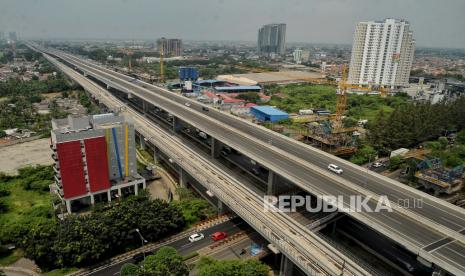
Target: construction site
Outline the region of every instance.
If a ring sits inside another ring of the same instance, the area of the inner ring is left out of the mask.
[[[348,109],[347,102],[349,95],[354,94],[354,98],[358,95],[378,95],[382,97],[386,97],[389,91],[382,87],[364,87],[353,85],[347,83],[347,75],[345,66],[342,66],[341,73],[341,77],[337,84],[336,95],[336,108],[333,114],[328,109],[320,108],[316,108],[301,110],[295,115],[290,115],[290,121],[292,126],[278,125],[270,126],[273,130],[280,132],[295,139],[314,146],[335,155],[345,157],[354,154],[357,150],[357,140],[365,134],[365,130],[363,127],[367,120],[360,120],[356,126],[346,127],[344,121]]]
[[[403,174],[407,181],[409,176],[411,176],[410,180],[414,182],[424,191],[460,206],[465,206],[465,194],[463,193],[465,176],[465,167],[462,165],[455,166],[451,168],[445,166],[444,162],[441,158],[432,156],[430,149],[420,146],[419,148],[408,151],[400,156],[408,166],[406,166]]]

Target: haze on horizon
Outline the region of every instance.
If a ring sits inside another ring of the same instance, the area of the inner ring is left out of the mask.
[[[388,17],[407,19],[410,23],[418,46],[431,47],[465,48],[465,0],[393,0],[389,1],[375,0],[200,0],[174,0],[168,1],[136,0],[3,0],[0,3],[0,31],[17,31],[20,38],[110,39],[155,39],[163,36],[180,38],[186,40],[203,40],[256,41],[258,28],[265,24],[278,22],[287,24],[286,41],[294,42],[351,44],[356,22],[368,20],[382,20]]]

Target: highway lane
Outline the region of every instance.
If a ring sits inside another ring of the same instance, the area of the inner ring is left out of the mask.
[[[206,229],[201,231],[205,236],[203,240],[196,242],[191,243],[187,238],[180,239],[166,245],[175,248],[181,256],[186,256],[197,251],[201,249],[209,246],[215,243],[210,237],[210,235],[218,231],[223,231],[228,233],[228,235],[232,235],[241,231],[245,230],[249,231],[251,230],[243,220],[239,218],[235,218],[233,219],[222,223]],[[93,272],[85,275],[92,276],[104,276],[119,275],[122,266],[127,263],[134,263],[134,260],[130,259],[125,261],[113,264],[98,271]]]
[[[440,234],[423,227],[412,221],[398,214],[389,214],[389,217],[385,214],[378,214],[370,216],[371,220],[376,222],[379,231],[380,226],[384,227],[384,231],[391,231],[395,232],[408,242],[418,246],[426,245],[443,237]],[[323,187],[326,194],[344,194],[345,196],[357,194],[357,192],[349,189],[341,185],[338,186],[330,185],[329,186],[325,176],[325,182],[317,177],[307,174],[302,175],[302,171],[308,170],[301,165],[295,166],[296,163],[290,164],[289,160],[283,160],[282,156],[276,156],[276,152],[270,152],[269,150],[263,149],[263,145],[255,143],[256,148],[247,148],[247,152],[251,152],[257,155],[265,155],[275,161],[277,167],[283,168],[294,177],[292,179],[298,179],[302,182],[312,183],[312,190],[317,191]],[[156,103],[160,102],[164,108],[174,110],[181,118],[190,118],[195,117],[196,123],[206,120],[200,116],[195,116],[185,108],[179,108],[179,105],[174,104],[159,96],[149,93],[143,89],[134,89],[132,86],[131,89],[136,90],[138,94]],[[227,130],[222,134],[217,134],[219,139],[224,139],[227,135],[229,139],[233,138],[235,144],[239,145],[243,143],[243,137],[237,137],[231,130]],[[206,126],[202,124],[202,129],[208,129],[207,133],[215,133],[215,126]],[[127,83],[115,79],[111,79],[123,86],[127,86]],[[92,67],[87,70],[94,70]],[[449,255],[454,253],[447,252]],[[403,231],[396,231],[400,229]]]
[[[270,131],[263,127],[252,124],[246,121],[211,108],[210,111],[204,114],[239,130],[267,143],[272,139],[272,145],[281,149],[299,158],[325,169],[329,163],[336,163],[344,169],[344,178],[349,181],[374,193],[381,195],[386,195],[393,203],[409,202],[411,206],[420,198],[423,204],[421,208],[410,208],[411,211],[443,225],[453,230],[458,231],[465,229],[465,211],[458,208],[448,203],[444,202],[422,192],[418,191],[380,175],[372,172],[367,173],[366,169],[354,165],[342,159],[329,155],[322,151],[295,141],[283,136]],[[160,95],[182,104],[189,101],[192,109],[202,112],[203,105],[195,101],[190,100],[177,94],[141,81],[137,81],[133,83],[143,86]],[[132,77],[119,73],[113,71],[102,67],[101,69],[117,77],[127,80],[132,80]],[[93,67],[97,65],[92,63]]]
[[[326,242],[304,227],[290,219],[283,219],[287,215],[280,213],[262,213],[262,199],[254,193],[242,183],[230,177],[229,173],[225,172],[206,161],[211,159],[210,155],[206,158],[195,158],[199,152],[194,153],[190,148],[186,148],[178,139],[165,132],[133,110],[124,108],[125,112],[129,112],[136,121],[138,130],[152,143],[164,149],[167,154],[181,163],[187,171],[196,176],[197,180],[204,184],[233,210],[240,214],[242,218],[246,218],[250,223],[283,251],[305,271],[310,272],[322,271],[321,266],[330,271],[339,271],[335,274],[340,274],[342,269],[345,275],[369,275],[366,271],[336,250],[326,244]],[[119,108],[126,106],[106,91],[86,78],[48,56],[45,56],[67,74],[77,81],[91,93],[110,107]],[[208,179],[199,174],[199,164],[201,171],[208,172]],[[184,163],[184,157],[191,162]],[[234,196],[233,202],[230,197]],[[151,139],[157,137],[156,141]]]

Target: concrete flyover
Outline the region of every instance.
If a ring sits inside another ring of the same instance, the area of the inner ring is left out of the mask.
[[[192,177],[202,184],[211,192],[275,246],[290,260],[309,275],[371,275],[367,271],[335,249],[317,235],[291,219],[285,214],[281,212],[263,212],[263,203],[262,198],[252,191],[243,183],[232,177],[221,168],[210,162],[208,156],[203,156],[196,151],[185,145],[175,136],[152,122],[114,97],[104,89],[80,74],[45,53],[44,56],[68,76],[78,83],[96,99],[109,108],[129,115],[133,118],[136,130],[144,137],[146,141],[162,151],[187,172]]]
[[[346,213],[369,226],[418,255],[420,260],[431,263],[457,275],[465,274],[465,211],[457,207],[382,176],[365,170],[348,162],[255,125],[212,109],[208,113],[202,110],[203,105],[168,91],[162,88],[139,82],[133,82],[131,77],[114,72],[91,62],[85,61],[63,52],[51,51],[55,55],[72,64],[84,72],[120,90],[125,91],[167,111],[174,116],[201,130],[222,143],[236,149],[275,173],[289,180],[296,185],[314,195],[342,195],[346,206],[350,203],[350,195],[360,195],[371,198],[369,206],[374,207],[379,196],[386,195],[395,209],[388,213],[352,212]],[[338,163],[345,171],[342,176],[330,175],[325,168],[328,163]],[[422,208],[407,209],[396,206],[400,200],[407,201],[422,200]],[[190,107],[184,106],[185,102],[191,102]]]

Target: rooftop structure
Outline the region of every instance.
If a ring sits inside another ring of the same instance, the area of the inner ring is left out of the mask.
[[[297,83],[302,82],[321,81],[326,77],[321,74],[316,72],[294,71],[280,71],[278,72],[273,72],[253,73],[243,74],[221,75],[217,77],[217,79],[241,85],[255,85],[278,84]]]
[[[51,141],[55,163],[56,180],[55,185],[57,193],[65,203],[69,214],[74,210],[73,206],[77,207],[88,204],[92,205],[97,201],[110,201],[114,198],[120,197],[123,193],[138,193],[138,189],[145,188],[145,181],[137,172],[137,165],[136,161],[134,125],[122,116],[118,116],[111,114],[102,114],[98,115],[75,118],[70,116],[64,119],[52,119]]]
[[[259,92],[261,91],[261,87],[256,85],[252,86],[244,86],[238,85],[240,86],[219,86],[215,87],[215,90],[218,92],[224,92],[228,93],[233,92],[233,93],[246,92]]]

